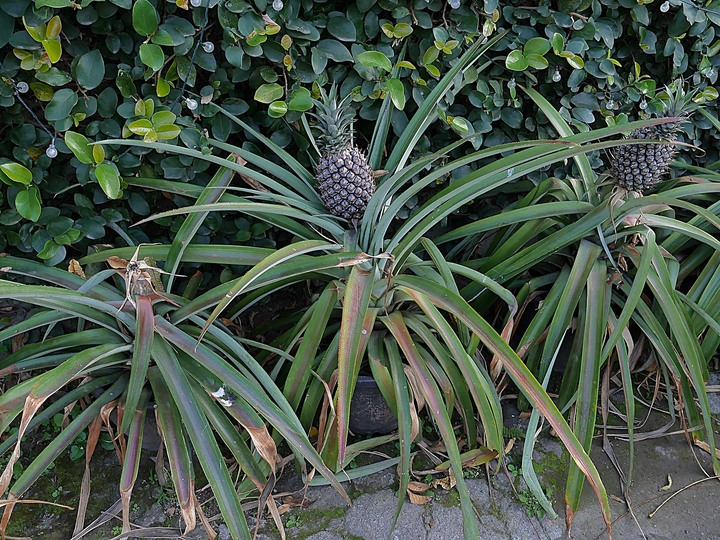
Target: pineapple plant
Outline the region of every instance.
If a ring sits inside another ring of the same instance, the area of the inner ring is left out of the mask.
[[[666,98],[662,99],[663,106],[661,117],[679,117],[680,121],[653,126],[642,127],[631,132],[628,138],[633,139],[659,140],[664,142],[656,144],[629,144],[618,147],[611,155],[612,161],[610,173],[613,183],[619,187],[629,191],[642,193],[656,185],[668,171],[678,152],[676,137],[683,123],[697,107],[693,100],[695,92],[685,92],[681,80],[674,82],[673,88],[665,87]]]
[[[318,135],[315,140],[321,155],[316,169],[317,189],[326,208],[334,215],[356,223],[363,215],[369,201],[375,190],[375,182],[372,170],[365,155],[353,142],[353,123],[355,112],[349,103],[350,96],[338,101],[336,87],[333,87],[327,95],[323,93],[322,101],[314,100],[317,112],[310,115],[316,119],[316,128]]]

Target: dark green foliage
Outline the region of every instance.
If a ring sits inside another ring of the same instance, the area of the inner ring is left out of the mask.
[[[177,137],[182,145],[208,151],[204,134],[257,151],[252,136],[207,105],[217,102],[253,126],[272,134],[273,141],[311,165],[305,154],[310,145],[294,127],[328,80],[339,82],[340,97],[355,89],[357,145],[366,148],[383,98],[388,93],[398,109],[391,120],[394,133],[400,133],[413,111],[474,35],[511,30],[496,47],[487,70],[470,69],[462,75],[469,84],[457,95],[449,94],[440,105],[442,117],[415,146],[418,155],[462,135],[477,133],[476,147],[556,135],[550,124],[516,88],[516,83],[537,87],[575,129],[582,131],[645,114],[638,105],[646,101],[648,113],[661,110],[654,91],[680,75],[699,91],[696,100],[714,100],[720,44],[715,36],[720,25],[716,2],[703,7],[679,0],[669,0],[666,13],[658,0],[649,4],[620,0],[518,2],[464,2],[455,10],[442,0],[326,2],[287,2],[278,14],[267,1],[205,0],[196,9],[186,0],[11,0],[0,5],[0,60],[5,70],[0,75],[0,103],[4,116],[0,163],[22,164],[32,174],[28,183],[0,176],[4,184],[0,199],[0,250],[15,249],[53,264],[84,254],[90,244],[170,239],[180,224],[168,219],[159,228],[129,227],[153,210],[187,204],[182,195],[146,192],[134,177],[176,179],[204,186],[208,180],[207,163],[191,158],[115,149],[86,160],[63,138],[70,129],[91,141],[134,135],[172,140]],[[211,218],[200,228],[197,241],[247,241],[273,246],[279,232],[247,233],[255,224]],[[706,149],[698,164],[706,165],[718,159],[718,132],[705,116],[697,115],[685,127],[686,141]],[[46,132],[18,101],[12,84],[26,84],[29,91],[20,95],[51,133]],[[559,169],[533,172],[532,181],[565,174]],[[45,155],[53,133],[59,154],[54,160]],[[449,182],[468,172],[459,169],[437,183]],[[185,96],[198,103],[196,110],[185,107]],[[397,214],[405,217],[414,207],[407,206]],[[183,98],[179,90],[188,79]]]

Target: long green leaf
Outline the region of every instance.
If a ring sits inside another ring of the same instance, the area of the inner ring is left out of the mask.
[[[118,376],[117,373],[91,379],[79,386],[65,393],[46,407],[40,412],[29,422],[26,430],[26,434],[32,432],[34,429],[50,419],[59,412],[64,410],[67,406],[88,395],[95,390],[117,380]],[[16,432],[7,437],[0,445],[0,457],[16,443],[18,433]]]
[[[206,417],[194,396],[190,382],[178,363],[178,359],[165,341],[157,339],[153,343],[153,355],[169,394],[178,410],[182,424],[187,431],[191,443],[202,468],[211,486],[224,520],[233,538],[250,540],[250,535],[241,505],[236,495],[231,477]],[[177,472],[184,474],[191,474],[191,470],[183,466]],[[176,487],[186,485],[184,481],[176,483]],[[181,463],[185,463],[185,455],[181,455]],[[183,433],[178,430],[178,438]]]
[[[459,240],[467,236],[489,231],[526,221],[565,215],[585,214],[594,208],[591,204],[579,201],[561,201],[540,204],[528,207],[505,211],[497,215],[481,219],[447,232],[434,239],[435,243],[439,245],[443,243]]]
[[[14,336],[22,334],[38,328],[56,323],[72,318],[71,314],[55,312],[56,311],[41,311],[41,312],[30,315],[25,319],[14,324],[0,332],[0,342],[4,341]]]
[[[366,325],[366,315],[374,283],[373,276],[374,269],[365,270],[358,266],[354,266],[350,273],[345,290],[341,320],[338,360],[338,375],[336,405],[336,412],[338,420],[338,459],[340,463],[344,463],[350,410],[350,403],[356,384],[363,352],[361,345],[363,335],[367,335],[372,329],[372,324]]]
[[[335,251],[341,249],[343,245],[327,243],[327,241],[315,240],[305,240],[282,248],[267,257],[250,270],[227,292],[225,296],[215,308],[209,317],[203,329],[203,334],[232,300],[244,290],[265,273],[274,267],[285,264],[299,256],[308,253],[316,251],[326,251],[330,250]]]
[[[145,381],[150,359],[153,341],[155,336],[154,327],[154,317],[152,299],[148,296],[136,296],[136,324],[133,348],[133,354],[129,381],[125,401],[126,412],[130,413],[123,416],[120,428],[120,432],[126,432],[134,420],[133,412],[138,406]]]
[[[242,127],[249,132],[260,141],[268,148],[284,163],[288,164],[297,177],[303,181],[306,186],[312,189],[315,181],[311,173],[292,155],[280,147],[270,139],[257,131],[237,117],[213,102],[212,106],[217,107],[218,110],[232,121]],[[318,198],[315,193],[315,198]]]
[[[325,333],[329,319],[338,302],[337,288],[335,283],[330,283],[323,291],[318,299],[311,307],[312,314],[308,322],[286,379],[283,391],[291,405],[296,409],[299,405],[302,395],[306,388],[311,375],[311,371],[314,367],[314,363],[320,343]]]
[[[165,291],[171,292],[175,276],[181,262],[184,252],[209,212],[188,215],[178,231],[174,237],[167,256],[167,263],[164,269],[168,273]],[[196,201],[197,205],[211,204],[217,201],[224,192],[224,188],[228,186],[235,172],[225,168],[220,168],[213,176],[205,189]]]
[[[510,347],[485,320],[481,317],[459,296],[446,292],[439,294],[432,282],[409,276],[396,276],[395,281],[397,287],[415,299],[419,298],[418,291],[436,306],[454,315],[470,327],[481,339],[490,350],[501,359],[503,366],[522,393],[526,395],[531,403],[538,408],[555,430],[575,462],[585,474],[593,488],[600,503],[603,517],[607,526],[611,523],[609,503],[606,491],[596,468],[554,403],[527,367]]]
[[[475,43],[466,51],[436,85],[420,106],[408,123],[399,139],[395,144],[386,162],[385,167],[390,172],[402,167],[429,125],[437,118],[436,109],[440,101],[450,89],[457,75],[463,72],[481,57],[487,51],[501,39],[508,31],[504,31],[489,39],[483,39],[477,38]]]
[[[393,522],[393,529],[397,522],[402,508],[410,479],[411,450],[412,436],[411,397],[408,381],[404,371],[396,341],[385,337],[384,344],[392,375],[392,379],[396,397],[396,408],[398,416],[398,428],[400,451],[398,467],[399,485],[397,493],[398,502]]]
[[[243,266],[256,264],[274,252],[274,249],[249,246],[207,244],[189,244],[182,253],[182,261],[197,263],[238,265]],[[136,248],[132,247],[125,248],[116,248],[90,254],[80,259],[80,264],[91,264],[105,261],[110,255],[130,260]],[[143,254],[157,261],[166,261],[172,245],[150,245],[143,247]]]
[[[587,281],[601,251],[600,247],[590,242],[582,240],[580,244],[565,288],[558,302],[562,309],[557,310],[548,329],[548,332],[537,373],[538,378],[544,378],[549,366],[550,360],[553,356],[571,323],[575,310],[583,291],[587,286]]]
[[[205,389],[194,387],[196,397],[216,433],[220,436],[244,472],[250,476],[255,486],[264,485],[267,481],[267,477],[248,446],[241,436],[237,428],[216,402],[212,400]]]
[[[75,333],[63,335],[47,339],[41,342],[28,344],[17,351],[9,355],[0,362],[0,369],[25,360],[46,357],[54,352],[72,350],[79,348],[85,348],[96,345],[114,343],[119,345],[124,343],[124,340],[120,340],[117,335],[103,328],[96,328]]]
[[[714,470],[716,475],[720,475],[720,462],[717,456],[710,407],[703,374],[704,356],[696,337],[693,333],[689,319],[681,308],[676,294],[668,286],[670,279],[667,265],[656,247],[653,259],[653,268],[648,277],[649,284],[667,316],[667,320],[681,353],[689,374],[702,414],[706,440],[709,446]],[[686,396],[685,400],[692,400],[691,396]]]
[[[538,92],[534,89],[521,86],[521,89],[529,95],[549,120],[561,137],[568,137],[574,134],[572,129],[556,109]],[[586,155],[582,154],[573,158],[578,168],[584,184],[584,193],[578,193],[577,200],[583,200],[586,198],[593,205],[597,204],[598,200],[598,196],[595,187],[595,174],[589,160]]]
[[[137,403],[137,409],[125,409],[123,420],[127,416],[132,418],[128,435],[125,457],[120,478],[119,488],[122,500],[123,514],[123,528],[127,533],[130,529],[129,520],[130,498],[138,473],[142,448],[143,431],[150,393],[148,389],[146,389]]]
[[[297,221],[306,222],[319,226],[337,238],[342,238],[345,229],[338,224],[317,213],[311,213],[295,208],[280,204],[264,203],[246,200],[238,202],[221,202],[210,204],[193,206],[162,212],[140,221],[136,225],[152,220],[191,213],[215,211],[230,212],[239,212],[265,219],[269,216],[278,215],[289,219],[291,225]],[[296,227],[287,229],[291,232],[295,233]],[[276,225],[281,226],[282,222],[277,221]]]
[[[119,345],[115,343],[110,343],[96,346],[80,351],[55,368],[47,371],[30,380],[10,387],[0,398],[0,412],[12,410],[22,405],[29,394],[39,399],[46,399],[71,381],[79,377],[105,366],[108,359],[114,359],[116,354],[131,350],[131,345]]]
[[[114,332],[121,336],[125,337],[122,331],[118,329],[117,319],[127,326],[132,326],[134,321],[128,313],[117,311],[118,307],[107,301],[97,299],[85,294],[50,286],[14,284],[0,279],[0,298],[4,298],[23,301],[48,308],[55,309],[78,316]]]
[[[122,376],[107,390],[97,398],[51,441],[45,447],[10,488],[10,498],[19,498],[33,485],[47,468],[99,414],[102,407],[120,396],[127,383],[127,377]]]
[[[426,296],[420,292],[416,292],[413,298],[429,318],[434,329],[438,335],[446,344],[453,358],[461,372],[479,413],[485,433],[486,446],[502,455],[504,447],[502,428],[502,412],[495,390],[479,367],[467,353],[453,328]],[[440,292],[446,292],[442,288],[437,288]]]
[[[607,324],[606,296],[607,270],[605,261],[595,261],[587,279],[583,340],[580,384],[574,414],[574,430],[585,451],[589,453],[595,429],[597,404],[600,382],[601,355],[603,339]],[[582,472],[575,463],[571,463],[566,488],[566,520],[569,526],[579,505],[584,479]]]
[[[478,523],[470,497],[469,491],[463,477],[462,463],[456,439],[448,412],[442,404],[442,399],[436,383],[423,360],[419,354],[400,312],[396,311],[387,316],[380,317],[381,321],[388,327],[404,354],[415,374],[424,398],[439,429],[456,479],[456,487],[459,494],[463,521],[464,537],[469,540],[480,538]]]
[[[156,327],[158,332],[173,345],[182,350],[188,358],[197,359],[198,366],[210,372],[230,388],[234,393],[253,404],[254,408],[276,429],[280,432],[289,445],[295,449],[323,475],[327,477],[329,481],[348,502],[349,500],[345,491],[332,473],[324,464],[309,442],[301,424],[294,413],[290,416],[268,398],[265,391],[257,382],[253,383],[241,375],[237,368],[229,364],[222,358],[207,347],[162,318],[156,317]],[[277,388],[273,394],[282,397],[282,393]],[[181,361],[185,361],[185,356],[181,356]]]

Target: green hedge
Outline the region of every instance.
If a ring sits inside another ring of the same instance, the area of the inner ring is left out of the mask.
[[[655,93],[677,76],[687,79],[717,119],[716,84],[720,67],[720,0],[552,0],[529,6],[517,1],[460,2],[458,9],[440,0],[358,0],[352,3],[288,1],[279,12],[264,0],[202,0],[197,8],[190,0],[3,0],[0,4],[0,103],[4,116],[0,146],[0,249],[36,255],[53,265],[85,253],[91,244],[167,240],[180,223],[167,220],[156,226],[129,228],[133,223],[155,211],[188,203],[179,196],[146,191],[132,184],[132,177],[161,177],[205,185],[211,173],[206,162],[136,150],[92,150],[85,142],[125,136],[172,139],[190,147],[204,148],[204,134],[254,149],[252,138],[215,111],[209,103],[221,104],[303,159],[307,145],[299,122],[320,87],[337,80],[344,95],[352,91],[359,110],[357,142],[362,147],[370,134],[382,100],[388,92],[397,108],[392,121],[397,132],[441,75],[475,37],[509,31],[486,60],[491,66],[480,75],[472,69],[463,75],[475,83],[445,99],[439,120],[415,150],[419,155],[451,139],[476,133],[475,145],[488,146],[512,140],[555,136],[551,127],[519,90],[522,85],[533,86],[552,102],[575,129],[584,130],[659,112]],[[245,218],[209,216],[198,235],[198,240],[271,245],[280,240],[277,232]],[[708,117],[696,114],[686,128],[687,141],[705,151],[685,154],[685,159],[706,167],[719,160],[720,136]],[[58,155],[53,160],[45,154],[54,136]],[[560,169],[540,172],[532,180],[565,173]],[[600,168],[602,156],[593,156],[594,164]],[[21,105],[20,96],[33,113]]]

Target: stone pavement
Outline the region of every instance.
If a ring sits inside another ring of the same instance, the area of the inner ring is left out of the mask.
[[[647,515],[675,491],[705,477],[682,435],[671,435],[636,443],[636,464],[630,496],[635,518],[627,510],[613,466],[599,447],[594,448],[593,454],[610,496],[613,520],[612,538],[623,540],[637,539],[662,540],[694,539],[720,540],[720,484],[717,479],[709,479],[680,492],[651,518]],[[348,509],[340,496],[330,487],[310,488],[307,496],[314,501],[307,509],[290,511],[285,517],[287,538],[291,540],[453,540],[463,539],[462,518],[456,493],[445,491],[425,506],[415,506],[406,501],[394,532],[390,530],[396,507],[394,470],[390,469],[351,483],[352,493],[361,493]],[[481,540],[517,540],[573,538],[583,540],[607,538],[597,502],[591,489],[586,485],[580,510],[576,514],[571,534],[567,534],[563,509],[564,479],[551,477],[556,471],[540,475],[542,485],[554,485],[554,506],[559,515],[557,519],[528,517],[528,503],[521,503],[511,487],[509,476],[501,472],[492,478],[492,492],[486,478],[466,480],[480,521]],[[536,456],[539,463],[547,458],[547,453],[562,454],[561,446],[552,439],[540,443]],[[265,521],[259,540],[275,540],[279,538],[271,522]],[[620,463],[627,463],[627,443],[615,442],[613,447]],[[695,449],[699,461],[711,475],[707,454]],[[668,484],[668,474],[673,479],[670,490],[659,489]]]

